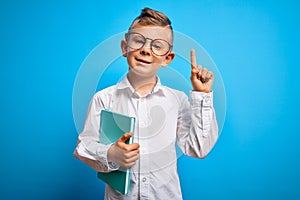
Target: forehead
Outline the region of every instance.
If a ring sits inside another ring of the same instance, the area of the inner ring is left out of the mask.
[[[137,25],[139,26],[135,26],[128,32],[136,32],[141,34],[147,38],[156,39],[162,39],[166,40],[170,42],[172,42],[172,32],[170,28],[169,27],[153,26],[145,26]]]

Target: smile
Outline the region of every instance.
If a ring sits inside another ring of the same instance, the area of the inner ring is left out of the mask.
[[[151,62],[143,59],[135,58],[136,60],[137,61],[141,63],[147,64],[151,64]]]

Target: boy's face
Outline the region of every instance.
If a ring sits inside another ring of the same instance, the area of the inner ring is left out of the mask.
[[[130,66],[130,70],[142,76],[154,76],[157,72],[160,67],[168,65],[173,59],[175,55],[172,51],[172,32],[169,27],[151,26],[147,26],[135,25],[128,33],[126,39],[122,40],[121,44],[123,56],[127,58],[128,65]]]

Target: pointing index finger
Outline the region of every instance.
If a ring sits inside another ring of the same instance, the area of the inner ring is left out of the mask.
[[[190,52],[190,56],[191,66],[193,68],[197,66],[196,62],[196,58],[195,51],[193,48]]]

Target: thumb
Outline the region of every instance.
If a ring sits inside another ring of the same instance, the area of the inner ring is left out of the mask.
[[[126,133],[122,135],[118,140],[118,142],[120,142],[124,143],[129,139],[131,138],[133,134],[131,133]]]

